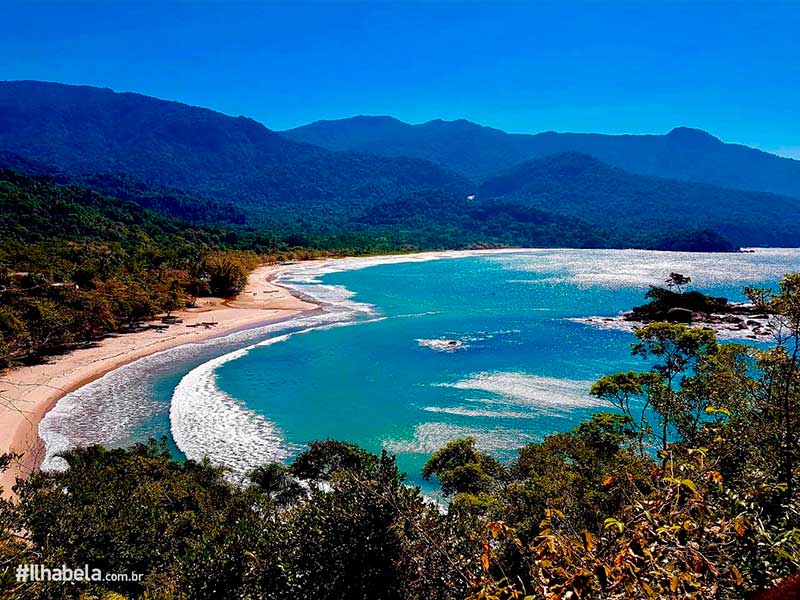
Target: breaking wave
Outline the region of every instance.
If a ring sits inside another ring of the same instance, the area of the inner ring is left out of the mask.
[[[454,440],[466,437],[474,437],[479,448],[484,451],[491,452],[511,451],[531,442],[536,441],[536,437],[523,431],[498,428],[491,429],[467,427],[443,422],[430,422],[417,425],[411,439],[388,439],[383,441],[383,447],[389,452],[398,454],[402,453],[417,454],[431,454]]]
[[[521,372],[487,372],[476,374],[467,379],[451,383],[440,383],[434,385],[462,390],[483,392],[490,394],[489,401],[522,407],[544,414],[553,414],[577,409],[607,406],[601,401],[588,395],[593,382],[588,381],[561,379],[537,376]]]
[[[150,355],[114,370],[60,399],[39,423],[39,435],[45,445],[45,455],[42,465],[42,470],[57,470],[66,468],[66,464],[57,454],[75,447],[96,444],[112,447],[123,446],[135,441],[137,427],[149,420],[165,414],[170,406],[153,395],[153,388],[158,379],[183,365],[204,363],[209,355],[248,345],[307,321],[300,317],[198,342],[189,343]]]

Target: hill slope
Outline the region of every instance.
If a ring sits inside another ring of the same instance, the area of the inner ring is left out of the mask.
[[[195,223],[218,223],[274,236],[278,245],[361,251],[455,248],[477,245],[536,245],[716,249],[731,247],[718,233],[729,235],[733,244],[790,244],[792,225],[783,226],[776,210],[784,210],[787,217],[797,213],[786,199],[613,172],[602,171],[601,180],[587,179],[587,171],[565,169],[561,159],[516,169],[515,187],[497,192],[498,181],[487,182],[476,200],[467,200],[477,187],[465,178],[423,159],[335,151],[286,139],[251,119],[230,117],[209,110],[143,96],[104,89],[34,82],[0,82],[0,164],[25,172],[51,173],[57,182],[77,184]],[[444,140],[463,140],[463,144],[445,144],[444,148],[464,148],[469,140],[509,138],[507,134],[462,121],[453,123],[438,121],[423,126]],[[341,145],[367,139],[374,129],[395,136],[416,128],[387,117],[353,119],[350,129],[335,142]],[[720,205],[743,206],[753,212],[761,202],[765,219],[749,223],[742,213],[720,210]],[[597,209],[593,212],[570,211],[561,203],[540,202],[543,196]],[[632,196],[641,196],[649,214],[645,219],[638,218]],[[509,161],[514,153],[494,157]],[[614,223],[602,218],[613,213]]]
[[[272,220],[278,207],[284,220],[316,211],[330,220],[342,219],[375,201],[383,201],[401,192],[431,188],[470,191],[465,179],[423,160],[404,158],[397,159],[338,152],[288,140],[249,118],[225,116],[214,111],[130,93],[116,93],[107,89],[25,81],[0,83],[0,148],[71,174],[120,172],[148,183],[174,187],[244,205],[258,212],[261,220]]]
[[[357,117],[335,121],[321,121],[283,132],[287,138],[342,150],[364,151],[386,156],[407,156],[430,160],[478,181],[506,170],[521,162],[567,151],[576,151],[591,155],[611,165],[639,174],[706,183],[727,187],[771,192],[800,198],[800,161],[780,157],[744,146],[725,143],[703,131],[679,127],[664,135],[612,135],[546,132],[533,135],[508,133],[462,120],[449,122],[439,120],[417,125],[409,125],[387,117]]]
[[[513,199],[533,208],[580,218],[598,227],[620,228],[643,233],[652,233],[681,228],[712,229],[739,245],[796,246],[800,238],[800,202],[793,198],[760,192],[751,192],[632,174],[581,153],[565,153],[520,164],[506,174],[488,180],[479,188],[479,199],[496,198]]]

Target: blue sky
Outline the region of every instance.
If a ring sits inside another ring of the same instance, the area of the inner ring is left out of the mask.
[[[44,2],[7,0],[3,2],[3,33],[0,37],[0,79],[33,79],[102,86],[177,100],[259,120],[272,129],[284,129],[320,119],[366,114],[390,114],[408,122],[463,118],[517,133],[547,130],[619,133],[664,133],[678,124],[702,128],[727,141],[742,143],[800,158],[800,2],[657,2],[391,2],[347,3],[330,1],[278,3],[248,2]]]

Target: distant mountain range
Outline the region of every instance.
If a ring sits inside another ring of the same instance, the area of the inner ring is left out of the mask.
[[[347,152],[333,152],[317,146],[290,141],[246,117],[230,117],[213,111],[131,93],[116,93],[108,89],[27,81],[0,83],[0,149],[70,174],[121,173],[151,184],[173,187],[243,205],[266,216],[277,211],[289,220],[308,209],[323,210],[336,221],[376,198],[381,199],[398,192],[433,188],[468,193],[472,186],[465,178],[426,161],[410,158],[387,158]]]
[[[379,250],[465,247],[472,245],[635,247],[721,250],[744,245],[798,245],[800,241],[800,162],[722,142],[698,130],[677,129],[664,136],[612,136],[589,134],[512,134],[462,121],[409,125],[388,117],[365,117],[317,123],[279,134],[248,118],[227,116],[210,110],[144,96],[98,88],[26,81],[0,83],[0,166],[27,173],[51,175],[59,183],[75,184],[127,200],[180,219],[268,233],[291,245]]]
[[[407,156],[429,160],[477,181],[505,171],[522,162],[554,154],[573,151],[591,155],[608,164],[637,174],[712,184],[723,187],[771,192],[800,198],[800,161],[784,158],[741,145],[727,144],[701,130],[679,127],[664,135],[614,135],[546,132],[535,134],[511,134],[464,120],[448,121],[436,120],[413,126],[390,117],[359,116],[342,120],[320,121],[281,133],[285,137],[335,150],[369,152],[383,156]]]
[[[627,229],[640,232],[677,230],[689,224],[700,229],[711,229],[731,240],[747,240],[748,244],[770,246],[800,243],[800,199],[768,193],[725,189],[715,186],[633,174],[608,165],[589,155],[576,152],[568,152],[522,163],[505,174],[487,180],[480,186],[477,197],[514,199],[526,206],[566,216],[578,217],[588,222],[612,228],[622,225]]]

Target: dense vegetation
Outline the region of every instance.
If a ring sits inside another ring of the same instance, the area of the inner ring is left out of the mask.
[[[195,227],[146,211],[136,204],[102,196],[80,187],[55,185],[51,180],[0,170],[0,311],[0,366],[92,341],[108,333],[134,329],[154,315],[175,310],[199,295],[234,295],[243,289],[247,273],[258,261],[256,253],[234,249],[223,233]]]
[[[510,134],[463,120],[449,121],[436,120],[417,125],[410,125],[389,117],[359,117],[329,121],[320,121],[281,133],[288,138],[334,150],[368,152],[384,156],[408,156],[431,161],[477,181],[499,174],[523,162],[565,152],[577,152],[590,155],[608,164],[636,174],[711,184],[720,187],[769,192],[800,198],[800,161],[781,157],[740,145],[725,143],[701,130],[679,127],[664,135],[612,135],[546,132],[537,134]]]
[[[501,198],[518,200],[528,206],[562,215],[579,217],[597,227],[612,225],[630,233],[655,234],[660,231],[685,228],[688,223],[697,228],[712,229],[738,245],[795,246],[800,238],[800,205],[796,199],[757,192],[747,192],[631,174],[609,166],[588,155],[577,153],[565,153],[525,163],[506,174],[488,180],[479,189],[478,198]]]
[[[594,160],[581,165],[578,155],[554,156],[519,166],[505,175],[480,171],[481,152],[472,152],[465,140],[482,140],[484,135],[503,140],[512,136],[465,122],[433,122],[420,127],[444,136],[420,159],[420,152],[385,156],[389,150],[364,153],[332,150],[287,139],[252,120],[134,94],[119,94],[103,89],[36,82],[0,82],[0,165],[26,173],[51,175],[58,183],[77,184],[195,224],[223,226],[233,235],[269,237],[275,247],[303,247],[319,250],[366,252],[494,246],[638,247],[655,249],[724,251],[747,245],[794,245],[799,238],[797,201],[787,197],[635,175]],[[785,181],[797,162],[721,143],[690,132],[676,131],[651,148],[651,142],[659,136],[627,137],[596,136],[612,145],[639,139],[644,146],[617,152],[598,144],[579,148],[617,165],[619,155],[634,156],[645,164],[675,165],[691,154],[691,165],[718,163],[730,177],[720,175],[723,185],[774,189],[764,182]],[[392,136],[411,127],[393,120],[367,118],[354,121],[352,135],[327,123],[333,146],[344,145],[348,137],[368,139],[372,129]],[[465,176],[443,167],[442,152],[460,152],[478,161]],[[504,167],[533,156],[523,151]],[[726,157],[744,154],[734,169]],[[563,150],[560,142],[548,148],[548,153]],[[487,152],[500,143],[481,145]]]
[[[608,402],[610,408],[571,430],[521,448],[515,460],[504,464],[482,453],[471,438],[452,442],[430,457],[423,474],[438,481],[450,502],[447,511],[423,499],[418,489],[405,486],[391,455],[372,455],[352,445],[331,441],[313,443],[288,466],[267,464],[252,472],[248,486],[236,487],[225,481],[222,471],[206,463],[172,461],[166,447],[154,442],[125,450],[90,447],[66,453],[69,471],[37,474],[17,485],[18,501],[0,504],[0,561],[11,568],[21,562],[93,566],[109,573],[142,573],[140,582],[17,583],[7,568],[0,583],[13,598],[141,597],[147,598],[494,599],[549,598],[740,598],[800,569],[800,429],[800,274],[783,279],[778,293],[749,289],[748,296],[775,318],[779,335],[770,349],[717,343],[712,331],[654,322],[637,331],[633,349],[648,370],[612,374],[597,381],[590,393]]]
[[[213,111],[135,94],[115,94],[112,90],[35,82],[0,82],[0,148],[72,176],[100,173],[121,174],[155,186],[164,186],[237,206],[246,211],[254,224],[273,228],[297,225],[298,230],[309,234],[312,226],[339,225],[371,203],[389,199],[402,192],[432,189],[469,193],[471,186],[464,178],[431,163],[414,158],[388,158],[352,153],[335,153],[322,148],[288,140],[250,119],[229,117]],[[100,189],[115,194],[119,190]]]

